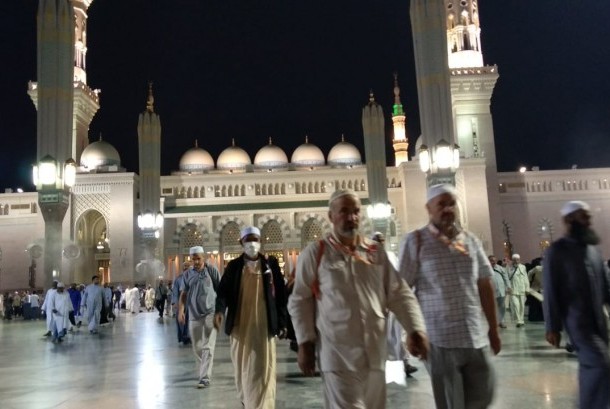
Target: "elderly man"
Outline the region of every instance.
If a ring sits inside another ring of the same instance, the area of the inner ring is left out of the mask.
[[[610,305],[610,278],[599,251],[595,246],[601,241],[591,226],[591,217],[589,204],[581,201],[569,201],[560,209],[566,231],[564,236],[552,244],[547,251],[543,263],[544,297],[543,304],[546,323],[546,339],[552,346],[559,347],[561,339],[561,330],[565,328],[576,350],[579,363],[579,407],[590,409],[607,409],[610,405],[610,357],[608,351],[609,343],[607,321],[602,307]]]
[[[316,359],[315,349],[318,348],[318,364],[323,377],[325,406],[329,408],[370,408],[381,409],[385,407],[386,393],[384,366],[387,353],[386,330],[388,310],[393,312],[408,334],[407,343],[411,354],[426,358],[428,347],[424,324],[419,306],[411,290],[399,276],[389,260],[385,251],[375,242],[361,236],[358,231],[361,211],[361,203],[356,193],[350,190],[337,190],[330,196],[328,216],[333,226],[332,232],[319,241],[312,243],[303,250],[298,260],[294,290],[289,301],[289,307],[298,341],[298,364],[304,374],[310,376],[314,375]]]
[[[99,283],[99,277],[95,274],[92,278],[92,283],[86,286],[82,300],[82,305],[86,308],[89,332],[92,334],[98,334],[98,327],[100,323],[103,300],[103,290]]]
[[[52,325],[53,324],[52,317],[52,312],[50,307],[52,303],[52,300],[56,292],[57,286],[58,281],[54,280],[50,289],[46,293],[41,310],[45,312],[47,331],[43,336],[47,337],[52,335]],[[13,306],[7,303],[6,309],[9,310]],[[4,301],[7,302],[7,300]]]
[[[429,225],[408,234],[401,247],[400,257],[400,273],[414,289],[427,325],[430,342],[429,359],[426,364],[431,379],[436,407],[440,409],[453,408],[486,408],[492,403],[494,388],[494,375],[488,352],[490,343],[494,354],[499,353],[501,346],[498,330],[492,277],[493,271],[479,240],[473,234],[461,229],[456,222],[456,190],[452,185],[433,185],[428,189],[426,206],[429,216]]]
[[[228,263],[219,286],[216,314],[216,328],[220,328],[225,307],[228,313],[224,331],[230,336],[231,348],[231,358],[234,366],[235,380],[239,398],[246,409],[271,409],[275,408],[276,384],[276,344],[275,337],[284,338],[287,332],[286,292],[284,281],[278,261],[274,256],[266,257],[260,253],[260,230],[255,227],[246,227],[240,231],[240,239],[244,252],[237,258]]]
[[[60,282],[57,285],[56,292],[52,300],[51,306],[53,327],[52,336],[52,343],[61,342],[66,333],[66,327],[70,324],[69,317],[70,312],[74,309],[68,293],[64,291],[65,287],[64,283]]]
[[[190,270],[191,266],[190,262],[187,261],[183,263],[183,267],[182,272],[174,279],[172,287],[171,304],[174,311],[179,301],[180,293],[180,289],[187,272]],[[187,345],[190,343],[188,323],[188,310],[187,308],[184,324],[181,324],[178,318],[178,314],[176,314],[177,333],[178,343],[182,343],[183,345]]]
[[[186,313],[184,309],[188,308],[189,332],[193,351],[199,364],[199,378],[197,388],[206,388],[210,386],[213,363],[213,357],[216,338],[216,330],[214,326],[214,314],[216,307],[216,296],[220,279],[220,275],[217,269],[205,263],[205,254],[201,245],[190,248],[189,253],[194,266],[186,272],[181,284],[178,311],[178,320],[181,325],[186,325]]]
[[[497,258],[491,254],[488,258],[493,270],[493,279],[498,318],[500,328],[505,328],[504,319],[506,308],[506,295],[510,293],[511,290],[510,285],[510,281],[505,269],[497,263]]]
[[[515,253],[512,257],[511,264],[507,267],[509,279],[511,284],[511,301],[510,305],[513,318],[516,322],[517,329],[525,325],[524,321],[525,305],[526,297],[530,290],[530,286],[526,266],[520,263],[520,255]]]

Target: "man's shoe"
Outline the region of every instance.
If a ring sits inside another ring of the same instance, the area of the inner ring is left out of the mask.
[[[499,326],[501,328],[506,329],[507,327],[504,323],[500,323]]]
[[[418,368],[409,364],[405,360],[404,365],[404,370],[406,375],[409,376],[414,373],[418,371]]]
[[[77,324],[77,328],[80,328],[82,324],[82,323],[80,320]]]
[[[47,331],[43,336],[44,337],[52,336],[51,335],[51,331]]]
[[[197,387],[197,388],[202,389],[202,388],[206,388],[210,386],[210,382],[209,379],[202,379],[198,382]]]

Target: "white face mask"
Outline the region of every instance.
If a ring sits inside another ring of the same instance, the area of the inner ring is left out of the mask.
[[[243,245],[244,251],[247,256],[251,258],[256,258],[261,247],[260,242],[245,242]]]

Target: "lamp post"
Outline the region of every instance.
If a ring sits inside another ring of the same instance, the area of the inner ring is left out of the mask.
[[[61,274],[62,256],[62,223],[70,202],[70,188],[75,184],[76,166],[74,160],[68,159],[61,167],[51,155],[45,155],[33,168],[33,181],[38,192],[38,202],[45,224],[44,272],[43,286],[49,289],[54,278],[59,279]]]
[[[418,154],[420,169],[427,174],[427,183],[429,187],[436,184],[450,184],[455,186],[455,173],[459,167],[460,158],[459,145],[452,145],[443,139],[430,149],[425,144],[420,147]]]
[[[379,202],[370,204],[366,209],[368,218],[372,220],[374,230],[382,233],[386,235],[388,224],[391,214],[391,205],[388,203],[383,203]]]

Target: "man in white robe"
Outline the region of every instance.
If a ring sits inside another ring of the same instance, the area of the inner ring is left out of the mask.
[[[43,304],[41,310],[45,312],[47,331],[43,336],[47,337],[51,336],[52,330],[52,312],[50,306],[57,288],[57,281],[53,281],[52,286],[47,292],[45,296]]]
[[[153,310],[155,299],[155,290],[149,285],[145,295],[145,306],[147,311],[149,312]]]
[[[530,290],[530,283],[525,265],[520,263],[520,254],[513,254],[511,264],[508,268],[508,274],[511,285],[511,311],[517,327],[522,327],[526,324],[524,323],[525,305],[526,297]]]
[[[412,355],[426,358],[428,349],[427,337],[420,307],[411,289],[400,277],[389,261],[386,252],[375,242],[361,236],[358,231],[361,214],[360,200],[355,192],[348,190],[337,190],[330,196],[328,215],[334,230],[322,240],[312,243],[303,250],[298,259],[295,286],[288,305],[299,344],[298,363],[301,370],[306,376],[314,376],[317,348],[319,365],[324,385],[325,408],[358,409],[365,408],[384,409],[386,402],[385,363],[387,353],[386,330],[388,310],[393,312],[408,334],[407,344]]]
[[[128,291],[130,292],[129,299],[129,308],[128,306],[129,311],[133,314],[135,314],[139,312],[140,302],[140,294],[139,290],[137,286],[135,286]]]
[[[85,289],[82,303],[87,312],[88,327],[90,334],[97,334],[101,316],[101,312],[103,300],[103,290],[99,283],[99,277],[95,274],[92,278],[92,283],[88,285]]]
[[[71,300],[68,293],[64,291],[66,286],[61,282],[59,282],[55,293],[51,301],[50,305],[52,320],[52,342],[61,342],[66,333],[66,328],[70,325],[69,318],[69,314],[73,309]]]

